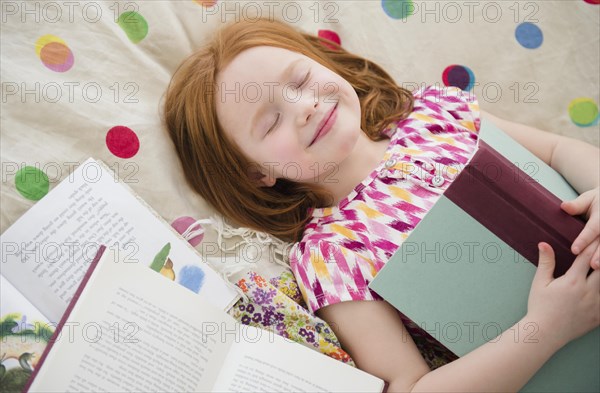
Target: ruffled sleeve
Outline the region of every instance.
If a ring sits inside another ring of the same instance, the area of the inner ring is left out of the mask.
[[[368,284],[376,274],[376,270],[373,261],[339,244],[321,240],[308,240],[295,244],[290,251],[290,264],[308,308],[313,313],[325,306],[345,301],[356,300],[376,300],[381,299],[368,288]]]

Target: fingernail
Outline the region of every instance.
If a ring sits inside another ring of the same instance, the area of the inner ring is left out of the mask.
[[[574,254],[578,254],[580,251],[579,247],[578,246],[574,246],[576,247],[573,247],[573,250]]]

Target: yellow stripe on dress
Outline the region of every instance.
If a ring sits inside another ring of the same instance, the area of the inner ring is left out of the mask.
[[[363,202],[358,205],[357,208],[358,209],[362,211],[370,218],[375,218],[383,216],[383,214],[369,207]]]
[[[454,167],[450,165],[447,165],[443,167],[443,171],[452,175],[456,175],[459,173],[459,169]]]
[[[326,208],[324,208],[323,211],[323,216],[330,216],[332,213],[332,208],[330,207]]]
[[[311,249],[310,252],[311,256],[310,261],[318,277],[326,277],[331,280],[331,278],[322,254],[320,248],[316,250]]]
[[[399,148],[398,151],[407,155],[415,156],[423,153],[423,151],[418,149],[414,149],[403,147],[404,148]]]
[[[357,258],[355,259],[362,259],[368,263],[371,276],[371,277],[375,277],[376,273],[377,275],[377,270],[373,261],[372,260],[345,248],[346,247],[342,247],[341,250],[343,255],[346,260],[350,260],[348,254],[351,253]],[[357,261],[357,264],[360,268],[360,263],[361,262]]]
[[[439,122],[440,121],[430,116],[420,113],[413,113],[412,116],[413,117],[419,120],[421,120],[428,123],[438,124]]]
[[[474,123],[472,121],[468,120],[460,120],[459,123],[464,127],[468,129],[469,131],[476,132],[477,130]]]
[[[442,143],[446,143],[450,145],[455,145],[455,139],[451,137],[444,137],[437,135],[433,134],[429,137],[436,141]]]
[[[395,186],[388,186],[389,191],[393,196],[401,199],[408,202],[412,202],[412,194],[408,191],[402,188]]]
[[[353,240],[356,240],[355,232],[341,225],[337,224],[331,224],[330,228],[334,231],[333,232],[341,235],[347,238],[349,238]]]

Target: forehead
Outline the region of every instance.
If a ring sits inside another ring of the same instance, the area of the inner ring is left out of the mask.
[[[246,50],[240,53],[223,69],[217,74],[216,81],[217,86],[215,94],[217,115],[222,126],[226,132],[233,132],[233,130],[244,130],[249,128],[252,117],[263,104],[272,100],[273,93],[290,81],[279,80],[280,76],[291,63],[299,59],[310,60],[306,56],[290,50],[268,46],[257,46]]]
[[[238,54],[217,76],[217,82],[228,85],[237,82],[277,82],[277,77],[286,66],[288,62],[304,56],[299,53],[285,49],[268,46],[257,46],[246,50]],[[279,73],[273,74],[271,73],[279,70]]]

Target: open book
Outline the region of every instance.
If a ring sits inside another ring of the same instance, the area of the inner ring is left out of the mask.
[[[0,353],[0,368],[7,370],[0,382],[0,388],[6,383],[22,387],[31,371],[35,368],[45,346],[101,244],[120,251],[127,261],[140,261],[152,273],[164,280],[173,280],[192,293],[203,297],[222,310],[228,310],[238,298],[237,293],[211,267],[197,251],[110,170],[103,163],[88,159],[31,208],[0,236],[2,295],[0,302],[0,334],[3,349]]]
[[[564,274],[575,258],[568,249],[585,224],[560,209],[560,201],[574,199],[577,195],[564,178],[503,132],[488,122],[482,124],[480,146],[468,164],[415,228],[369,286],[397,309],[457,356],[462,356],[488,342],[495,342],[501,334],[510,334],[515,340],[536,343],[536,326],[530,326],[530,334],[519,336],[510,328],[526,314],[528,298],[538,258],[537,243],[542,240],[552,245],[556,255],[555,277]],[[600,392],[600,329],[596,329],[560,349],[533,377],[521,391],[527,392]]]
[[[139,263],[129,263],[113,249],[100,248],[97,261],[93,263],[73,299],[32,378],[29,392],[64,391],[217,391],[221,392],[258,391],[308,391],[312,392],[335,391],[378,392],[383,391],[384,381],[320,353],[266,331],[251,326],[239,324],[225,312],[184,288],[164,278]]]
[[[237,300],[238,295],[210,266],[198,252],[108,168],[102,163],[89,158],[21,217],[0,236],[2,251],[2,275],[53,323],[59,321],[80,281],[101,244],[122,252],[129,261],[140,261],[172,280],[205,297],[217,307],[226,310]]]

